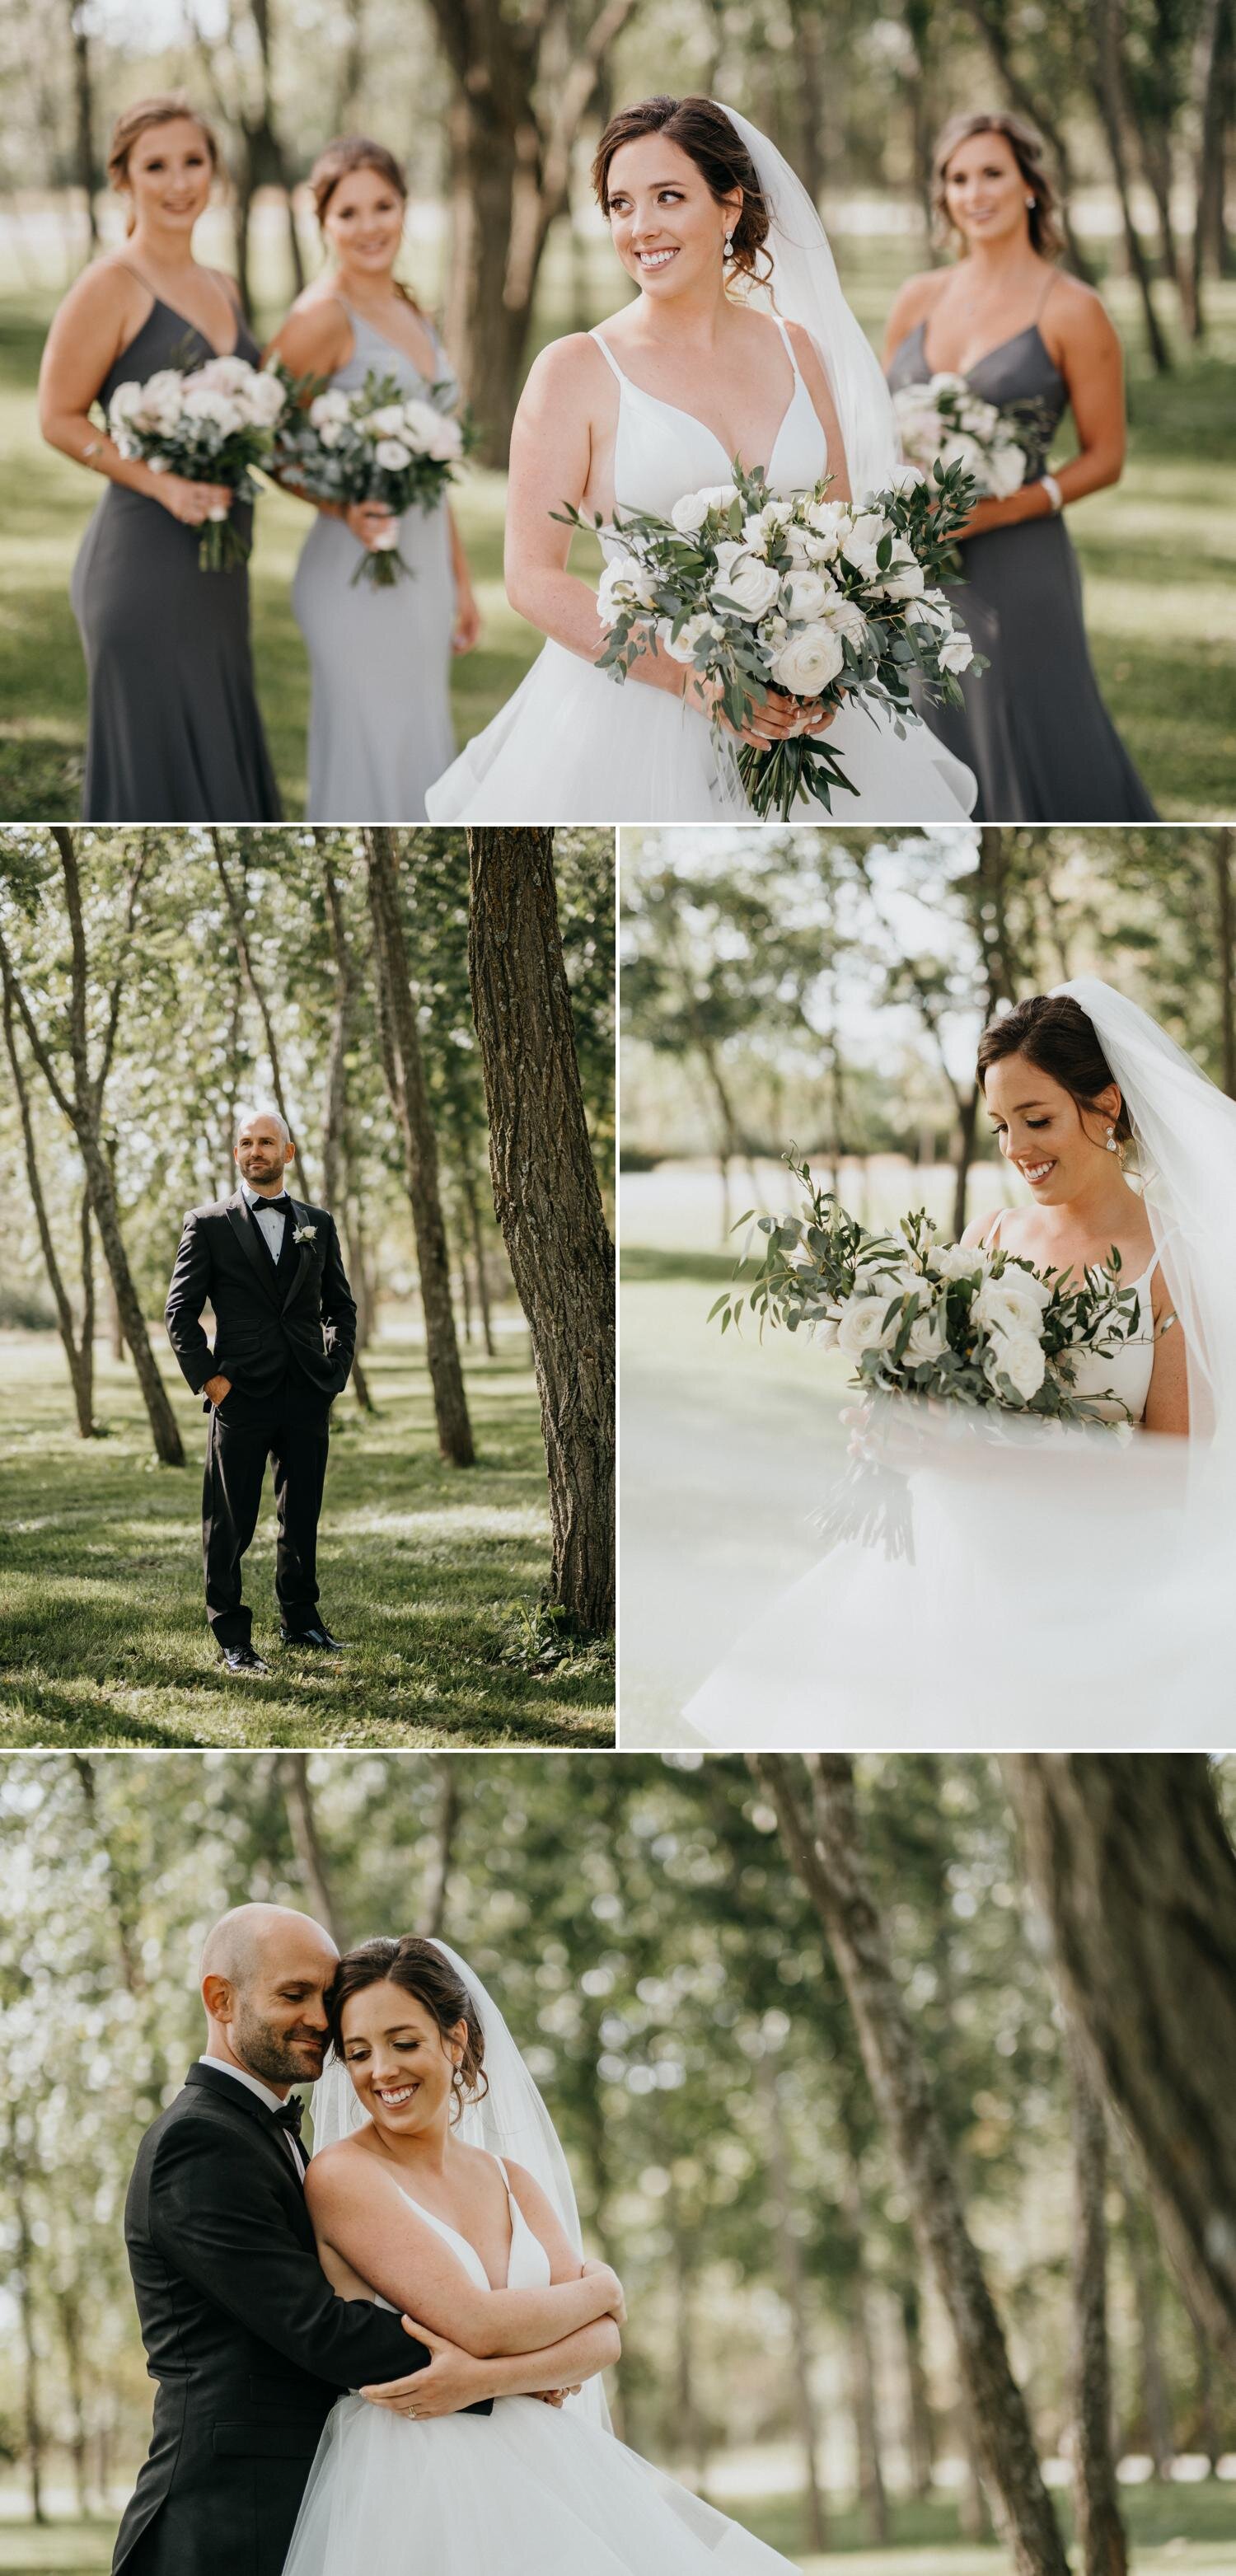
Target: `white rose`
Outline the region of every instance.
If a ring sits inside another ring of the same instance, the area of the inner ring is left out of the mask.
[[[659,634],[659,642],[670,657],[683,664],[693,664],[697,645],[705,639],[722,640],[725,629],[705,612],[701,612],[685,621],[677,636],[673,635],[671,623],[667,621]]]
[[[935,1361],[946,1347],[945,1319],[940,1305],[934,1305],[915,1316],[907,1341],[902,1364],[908,1366],[916,1366]]]
[[[753,623],[759,620],[780,596],[780,577],[772,567],[747,554],[743,554],[713,583],[713,596],[719,606],[736,609],[739,615]]]
[[[972,1315],[986,1330],[1006,1334],[1023,1331],[1038,1332],[1042,1314],[1051,1294],[1050,1288],[1029,1273],[1006,1266],[1000,1276],[986,1279],[973,1303]]]
[[[387,471],[398,472],[410,465],[413,460],[412,451],[400,438],[379,439],[374,448],[375,463]]]
[[[365,434],[374,439],[399,436],[405,424],[405,406],[401,403],[381,407],[365,417],[363,424]]]
[[[1002,1375],[1008,1378],[1023,1402],[1029,1403],[1043,1385],[1046,1363],[1042,1346],[1031,1331],[996,1334],[985,1362],[985,1372],[994,1386]]]
[[[978,482],[982,482],[985,476],[986,460],[984,450],[975,439],[959,433],[950,433],[943,441],[940,450],[940,460],[945,470],[957,464]]]
[[[889,1300],[885,1297],[853,1295],[845,1301],[838,1326],[837,1345],[848,1359],[857,1360],[868,1350],[886,1350],[892,1345],[901,1319],[895,1315],[886,1328],[884,1320]]]
[[[934,1246],[929,1256],[930,1269],[938,1277],[945,1280],[957,1280],[980,1276],[987,1270],[988,1258],[982,1245],[964,1247],[959,1244]]]
[[[717,542],[713,550],[717,570],[721,573],[728,573],[732,566],[740,560],[745,550],[739,542],[729,539],[724,539]]]
[[[833,584],[817,571],[806,569],[795,571],[783,584],[783,605],[789,617],[809,620],[817,618],[825,611],[826,604],[837,596]]]
[[[1025,451],[1018,445],[1011,443],[991,449],[987,460],[985,479],[992,495],[999,499],[1009,498],[1020,489],[1025,479],[1027,463]]]
[[[313,427],[320,429],[328,423],[344,424],[350,417],[350,396],[339,390],[328,390],[315,398],[308,407],[308,419]]]
[[[939,644],[937,656],[941,670],[955,674],[961,674],[970,667],[974,659],[974,647],[967,629],[959,626]]]
[[[704,492],[691,492],[684,495],[674,504],[670,515],[674,526],[681,534],[694,535],[701,529],[709,514],[710,504],[708,497]]]
[[[771,676],[781,689],[805,698],[817,697],[831,684],[843,667],[844,657],[841,641],[830,624],[817,620],[790,632],[771,664]]]

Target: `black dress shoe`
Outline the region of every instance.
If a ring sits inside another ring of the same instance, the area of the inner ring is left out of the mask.
[[[304,1647],[336,1655],[345,1651],[343,1642],[334,1637],[323,1625],[318,1624],[300,1631],[290,1632],[285,1629],[281,1631],[281,1642],[286,1647]]]
[[[240,1644],[223,1646],[221,1650],[225,1664],[230,1672],[240,1675],[258,1674],[263,1675],[272,1671],[270,1666],[256,1651],[248,1641]]]

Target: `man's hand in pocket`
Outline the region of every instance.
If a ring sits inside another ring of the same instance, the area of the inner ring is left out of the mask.
[[[203,1391],[214,1406],[219,1407],[231,1390],[231,1381],[224,1375],[216,1375],[205,1381]]]

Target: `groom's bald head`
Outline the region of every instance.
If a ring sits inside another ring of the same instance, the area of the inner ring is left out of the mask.
[[[312,1917],[285,1907],[253,1903],[231,1909],[208,1932],[201,1956],[201,1990],[209,2026],[209,2055],[241,2067],[280,2089],[319,2075],[328,2034],[323,1996],[337,1966],[338,1950],[330,1935]]]

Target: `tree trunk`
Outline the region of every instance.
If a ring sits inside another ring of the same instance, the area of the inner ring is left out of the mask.
[[[1064,1999],[1087,2033],[1110,2097],[1139,2144],[1160,2233],[1181,2274],[1191,2308],[1230,2366],[1236,2366],[1236,2118],[1232,2117],[1236,2061],[1236,1854],[1226,1833],[1203,1754],[1009,1755],[1004,1768],[1021,1819],[1030,1883],[1052,1932]]]
[[[874,2549],[886,2548],[890,2537],[887,2495],[883,2473],[876,2396],[876,2377],[871,2328],[869,2288],[863,2234],[864,2216],[858,2167],[852,2158],[847,2172],[846,2211],[851,2250],[848,2329],[851,2403],[856,2437],[857,2492],[867,2545]]]
[[[435,1827],[433,1860],[423,1906],[423,1930],[425,1937],[442,1938],[445,1920],[448,1892],[462,1807],[461,1781],[458,1765],[447,1755],[438,1761],[439,1783],[439,1805]]]
[[[1155,310],[1149,266],[1132,211],[1126,138],[1129,124],[1122,65],[1124,36],[1122,0],[1095,0],[1092,15],[1095,61],[1091,84],[1107,146],[1120,207],[1129,266],[1139,292],[1152,363],[1157,373],[1170,372],[1170,355]]]
[[[1147,2446],[1157,2480],[1169,2478],[1175,2448],[1161,2339],[1160,2286],[1153,2232],[1145,2218],[1127,2170],[1127,2159],[1118,2149],[1115,2160],[1119,2172],[1124,2212],[1123,2236],[1133,2288],[1138,2324],[1138,2352],[1141,2408]]]
[[[16,2111],[10,2110],[7,2170],[8,2193],[15,2224],[15,2287],[21,2342],[21,2412],[30,2502],[30,2519],[39,2527],[47,2522],[43,2490],[45,2440],[40,2403],[40,2361],[38,2348],[33,2277],[34,2235],[28,2196],[28,2167],[19,2135]]]
[[[818,2471],[820,2429],[811,2379],[811,2358],[801,2241],[795,2229],[788,2140],[778,2072],[773,2055],[767,2048],[756,2063],[766,2111],[767,2168],[775,2219],[783,2293],[789,2314],[793,2397],[803,2456],[806,2513],[805,2544],[813,2554],[825,2551],[829,2545],[826,2508]]]
[[[56,1309],[58,1329],[70,1375],[80,1438],[99,1437],[99,1427],[93,1419],[93,1351],[94,1305],[89,1196],[83,1193],[81,1270],[83,1294],[83,1314],[80,1341],[51,1232],[38,1164],[28,1085],[17,1046],[13,1015],[13,985],[6,955],[0,962],[3,984],[3,1020],[5,1043],[18,1107],[27,1180],[45,1268]]]
[[[952,1223],[954,1240],[960,1241],[965,1228],[969,1175],[973,1159],[981,1089],[976,1081],[959,1103],[954,1160],[954,1193]]]
[[[312,1786],[308,1774],[308,1754],[303,1751],[284,1751],[277,1756],[278,1776],[295,1853],[311,1908],[340,1951],[346,1947],[345,1931],[331,1882],[329,1868],[320,1841]]]
[[[77,2286],[73,2285],[56,2290],[55,2301],[69,2408],[69,2432],[67,2445],[72,2460],[77,2517],[84,2522],[90,2518],[88,2458],[89,2450],[85,2411],[82,2365],[84,2338],[81,2300]]]
[[[356,974],[346,930],[340,889],[332,862],[330,836],[318,830],[314,835],[322,861],[336,983],[336,995],[329,1040],[323,1127],[323,1177],[324,1205],[338,1216],[339,1228],[346,1244],[349,1274],[359,1268],[342,1175],[351,1162],[351,1124],[347,1079],[347,1059],[355,1020]],[[361,1330],[362,1310],[358,1300],[357,1341],[350,1374],[353,1391],[363,1410],[371,1414],[374,1410],[361,1356],[365,1335]]]
[[[452,1306],[449,1255],[439,1184],[438,1154],[425,1077],[402,918],[394,835],[376,826],[365,833],[376,974],[379,982],[384,1068],[401,1135],[407,1187],[413,1219],[427,1355],[441,1457],[454,1466],[469,1467],[476,1461]]]
[[[255,970],[249,938],[245,903],[243,899],[244,863],[242,858],[242,892],[237,892],[228,869],[220,833],[212,830],[211,837],[217,868],[231,920],[242,976],[259,1014],[271,1071],[271,1079],[276,1105],[295,1147],[294,1165],[304,1197],[313,1202],[315,1194],[300,1142],[291,1120],[283,1080],[281,1058],[269,1000]]]
[[[1112,2451],[1111,2379],[1107,2313],[1107,2236],[1105,2210],[1107,2163],[1105,2114],[1082,2041],[1070,2030],[1074,2197],[1072,2289],[1073,2325],[1074,2508],[1084,2576],[1127,2576],[1128,2552],[1119,2507]]]
[[[950,2319],[983,2471],[1002,2504],[1006,2539],[1018,2576],[1068,2576],[1068,2564],[1050,2495],[1044,2485],[1028,2411],[1010,2366],[1002,2328],[976,2247],[969,2233],[948,2142],[909,2015],[898,1990],[884,1928],[867,1880],[855,1804],[852,1760],[846,1755],[818,1754],[808,1757],[805,1772],[780,1754],[748,1757],[775,1804],[786,1852],[830,1942],[855,2023],[867,2075],[899,2167],[923,2264],[930,2268]]]
[[[82,0],[68,0],[68,19],[73,58],[74,143],[74,172],[85,199],[90,256],[94,256],[101,244],[95,202],[101,182],[94,136],[94,111],[93,80],[88,17]]]
[[[587,1634],[605,1634],[613,1626],[615,1574],[615,1261],[594,1167],[583,1100],[557,908],[552,831],[481,829],[470,832],[469,976],[486,1093],[495,1209],[531,1338],[547,1461],[552,1539],[551,1599]]]
[[[470,1164],[465,1157],[461,1169],[461,1189],[464,1200],[475,1266],[478,1301],[481,1315],[484,1346],[487,1357],[494,1358],[496,1348],[493,1335],[491,1305],[479,1196]]]
[[[1197,336],[1206,332],[1203,281],[1208,270],[1215,278],[1223,277],[1225,266],[1224,213],[1225,166],[1234,15],[1231,0],[1203,0],[1194,51],[1194,116],[1197,144],[1195,171],[1195,220],[1190,252],[1193,276]]]
[[[935,2434],[923,2353],[921,2298],[917,2282],[911,2280],[904,2282],[898,2295],[905,2354],[906,2391],[905,2448],[910,2470],[912,2493],[917,2501],[924,2500],[931,2494],[936,2453]]]

